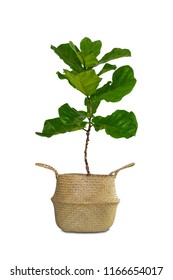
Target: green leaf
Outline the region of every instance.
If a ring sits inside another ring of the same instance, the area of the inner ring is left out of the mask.
[[[81,122],[77,124],[67,124],[69,125],[64,124],[60,118],[53,118],[55,119],[50,119],[45,121],[43,129],[41,133],[40,132],[36,132],[37,135],[47,137],[52,137],[52,136],[68,132],[70,132],[83,129],[86,125],[86,122]]]
[[[120,101],[123,97],[131,92],[136,83],[136,79],[135,79],[133,70],[130,66],[126,65],[128,66],[123,66],[117,69],[113,74],[112,82],[113,83],[109,82],[102,87],[98,89],[97,90],[93,97],[93,99],[98,100],[104,100],[108,102],[116,102]]]
[[[107,61],[113,60],[118,58],[131,56],[131,52],[127,49],[115,48],[110,52],[109,52],[103,56],[99,62],[99,64],[109,62]]]
[[[95,93],[96,89],[98,86],[101,80],[96,74],[94,70],[90,70],[82,72],[76,75],[67,70],[64,70],[65,75],[68,80],[72,86],[73,86],[84,94],[84,95],[89,96],[94,93]]]
[[[63,133],[74,131],[82,129],[86,126],[87,122],[82,121],[86,118],[87,114],[86,112],[82,111],[78,111],[75,109],[69,106],[70,105],[66,103],[59,108],[59,118],[50,119],[45,121],[43,129],[41,133],[40,132],[36,132],[36,134],[40,136],[51,137],[51,136]]]
[[[111,70],[115,70],[117,68],[116,65],[114,65],[106,63],[103,67],[102,70],[98,73],[98,77],[99,76]]]
[[[44,126],[42,132],[36,132],[37,135],[41,136],[50,137],[57,134],[64,133],[66,132],[66,127],[65,129],[64,125],[60,119],[61,118],[53,118],[55,119],[50,119],[45,121],[44,124]]]
[[[87,54],[91,53],[92,52],[96,58],[99,54],[100,54],[100,52],[102,45],[101,41],[99,40],[92,42],[91,39],[90,39],[86,37],[80,42],[80,47],[81,51]]]
[[[91,68],[97,65],[98,64],[98,60],[96,58],[93,53],[87,54],[82,52],[78,52],[80,53],[77,53],[77,55],[81,62],[84,66],[86,68]]]
[[[65,124],[80,124],[80,122],[84,120],[87,116],[87,113],[84,111],[78,111],[74,108],[70,107],[67,103],[63,105],[59,108],[59,114],[61,121]]]
[[[68,65],[74,70],[78,71],[76,72],[81,72],[83,68],[80,61],[75,52],[70,46],[69,44],[61,44],[60,46],[56,47],[55,47],[51,45],[51,49],[54,50],[55,53]]]
[[[105,129],[105,132],[109,135],[114,138],[123,138],[121,137],[129,138],[133,136],[135,136],[137,129],[138,126],[136,118],[133,112],[128,112],[124,110],[118,110],[113,113],[113,114],[106,117],[104,117],[98,116],[93,118],[93,124],[95,128],[96,131],[98,131],[102,129]]]

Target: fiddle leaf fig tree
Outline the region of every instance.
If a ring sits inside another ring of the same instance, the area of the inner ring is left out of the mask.
[[[42,132],[36,132],[37,135],[47,137],[51,137],[58,134],[80,130],[86,131],[86,139],[84,153],[84,158],[87,174],[90,175],[90,170],[87,157],[88,146],[90,137],[90,132],[93,127],[95,131],[104,130],[109,135],[114,138],[120,138],[124,137],[128,139],[136,134],[138,124],[134,113],[123,110],[117,110],[111,114],[105,117],[96,115],[98,107],[103,99],[107,102],[118,102],[125,96],[131,92],[136,83],[133,70],[129,65],[127,65],[117,68],[116,65],[108,63],[113,60],[124,57],[131,57],[131,52],[127,49],[114,48],[100,58],[98,58],[103,43],[99,40],[92,42],[90,38],[85,37],[80,43],[79,49],[73,42],[62,44],[57,47],[51,45],[51,48],[68,67],[68,69],[64,69],[62,73],[58,71],[57,75],[60,79],[65,80],[73,87],[84,95],[84,103],[86,107],[85,111],[79,111],[67,104],[62,105],[58,110],[58,114],[55,118],[46,120],[44,124]],[[100,87],[100,83],[104,74],[109,71],[113,71],[112,80],[107,82]]]

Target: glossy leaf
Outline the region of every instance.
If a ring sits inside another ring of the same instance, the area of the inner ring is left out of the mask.
[[[78,72],[82,71],[83,68],[80,61],[75,52],[70,46],[69,44],[61,44],[60,46],[56,47],[55,48],[52,44],[51,48],[63,61],[73,69],[77,71]]]
[[[114,65],[106,63],[103,67],[102,70],[98,73],[98,77],[99,76],[109,71],[114,70],[117,68],[116,65]]]
[[[89,38],[85,37],[80,43],[80,47],[81,51],[87,54],[92,53],[93,53],[96,58],[100,53],[100,52],[102,45],[101,41],[99,40],[92,42]]]
[[[112,78],[112,82],[109,82],[107,83],[102,87],[98,89],[97,90],[93,97],[93,99],[98,100],[104,100],[108,102],[116,102],[120,101],[123,97],[131,92],[136,83],[136,78],[135,80],[133,69],[129,66],[122,66],[115,71]]]
[[[118,58],[131,56],[131,52],[127,49],[115,48],[110,52],[109,52],[103,56],[99,62],[99,64],[109,62],[107,61],[113,60]]]
[[[133,112],[128,112],[124,110],[118,110],[113,113],[113,114],[106,117],[104,117],[98,116],[93,118],[93,124],[95,128],[96,132],[97,131],[104,129],[107,134],[114,138],[123,138],[121,137],[129,138],[133,136],[135,136],[137,129],[138,126],[136,118]]]
[[[40,132],[36,132],[37,135],[47,137],[52,137],[52,136],[68,132],[70,132],[83,129],[86,125],[86,122],[81,122],[77,124],[67,124],[69,125],[64,124],[60,118],[53,118],[55,119],[50,119],[45,121],[43,129],[41,133]]]
[[[88,96],[94,93],[99,84],[101,80],[96,74],[94,70],[90,70],[82,72],[76,75],[67,70],[64,70],[65,75],[68,80],[70,83],[72,85],[77,89],[83,93],[84,95]]]
[[[59,114],[61,121],[65,124],[78,124],[86,118],[87,114],[85,111],[78,111],[74,108],[70,107],[67,103],[63,105],[59,108]]]

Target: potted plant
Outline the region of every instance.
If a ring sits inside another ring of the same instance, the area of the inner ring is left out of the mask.
[[[106,231],[113,224],[119,199],[116,194],[114,181],[118,172],[123,169],[134,165],[134,163],[129,164],[107,175],[103,175],[91,174],[87,156],[90,135],[92,128],[96,131],[105,130],[106,134],[114,138],[129,138],[136,135],[137,127],[137,121],[134,113],[123,110],[117,110],[111,114],[105,117],[97,115],[97,110],[102,100],[109,102],[118,102],[125,96],[131,92],[136,83],[133,70],[128,64],[117,69],[116,65],[107,62],[123,57],[131,56],[130,50],[126,49],[114,48],[99,59],[98,57],[103,43],[99,40],[92,42],[89,38],[85,37],[80,43],[80,48],[71,42],[57,46],[59,47],[51,46],[51,49],[68,65],[69,69],[64,69],[63,73],[59,72],[56,73],[61,80],[65,80],[73,87],[84,96],[85,111],[73,108],[67,103],[61,106],[58,111],[60,115],[45,121],[42,132],[36,132],[37,136],[50,137],[63,133],[83,130],[86,135],[86,140],[84,150],[84,159],[86,170],[86,174],[60,174],[52,167],[48,165],[40,163],[35,164],[55,171],[57,183],[55,193],[52,199],[54,206],[57,225],[64,231],[73,232],[97,232]],[[112,80],[107,82],[103,85],[99,86],[103,75],[109,71],[113,71]]]

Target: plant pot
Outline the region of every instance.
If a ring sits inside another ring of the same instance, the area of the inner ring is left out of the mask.
[[[110,175],[96,175],[74,174],[64,174],[58,176],[57,185],[55,193],[52,199],[54,205],[56,221],[57,225],[64,231],[77,232],[96,232],[105,231],[110,228],[114,221],[116,210],[119,200],[116,194],[115,189],[114,180],[114,176]]]
[[[59,228],[66,232],[100,232],[107,231],[112,225],[114,221],[116,213],[117,206],[120,201],[116,194],[115,181],[116,176],[119,171],[123,169],[134,165],[133,163],[125,166],[113,172],[108,175],[102,175],[70,174],[60,174],[52,167],[48,165],[37,163],[36,165],[47,168],[55,172],[57,182],[56,187],[55,193],[51,199],[53,203],[54,207],[55,215],[56,222]]]

